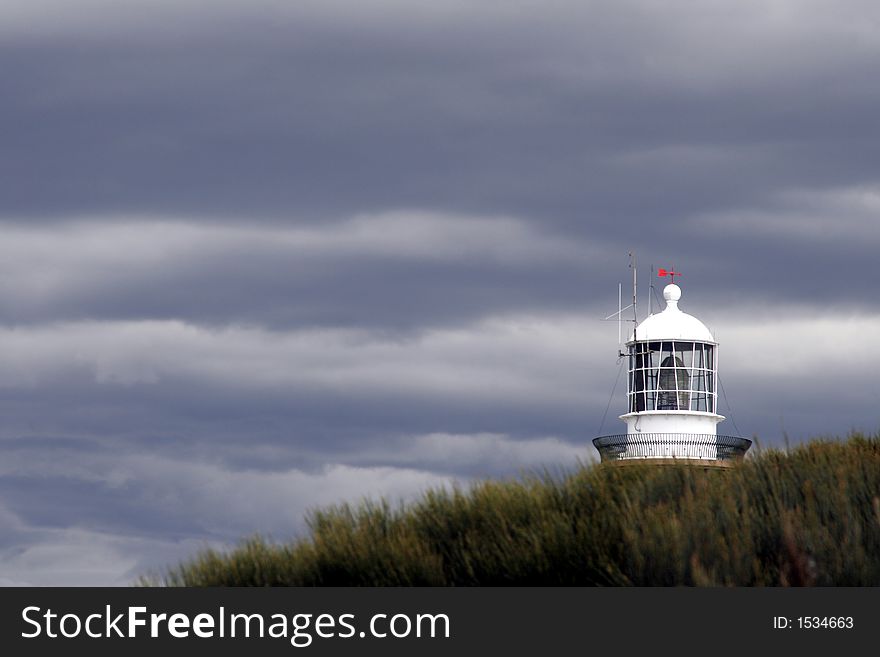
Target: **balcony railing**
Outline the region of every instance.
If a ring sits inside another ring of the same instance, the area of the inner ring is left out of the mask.
[[[602,461],[630,459],[663,458],[698,459],[724,461],[742,459],[751,445],[751,440],[742,437],[708,434],[678,433],[640,433],[638,434],[621,434],[598,437],[593,440],[594,445],[600,454]]]

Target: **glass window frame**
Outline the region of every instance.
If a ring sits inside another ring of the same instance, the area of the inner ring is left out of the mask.
[[[709,342],[682,340],[652,340],[635,342],[628,345],[628,357],[627,398],[629,413],[660,410],[676,410],[705,412],[715,414],[717,407],[717,345]],[[674,388],[670,387],[669,383],[674,383]]]

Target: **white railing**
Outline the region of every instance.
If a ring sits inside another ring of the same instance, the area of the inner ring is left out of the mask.
[[[667,458],[718,460],[733,460],[743,458],[752,441],[746,438],[722,435],[685,433],[641,433],[637,434],[621,434],[598,437],[592,441],[603,461],[628,459]]]

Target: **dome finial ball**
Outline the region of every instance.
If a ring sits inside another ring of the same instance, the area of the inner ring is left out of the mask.
[[[664,299],[669,302],[677,303],[681,297],[681,289],[678,285],[674,284],[669,284],[664,288],[663,293]]]

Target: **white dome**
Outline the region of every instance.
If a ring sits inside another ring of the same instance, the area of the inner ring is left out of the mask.
[[[670,284],[664,288],[663,295],[667,305],[663,312],[651,315],[638,325],[635,337],[631,337],[630,342],[634,339],[643,340],[679,340],[709,342],[714,343],[714,338],[706,326],[696,318],[678,309],[678,302],[681,296],[681,290],[678,285]]]

